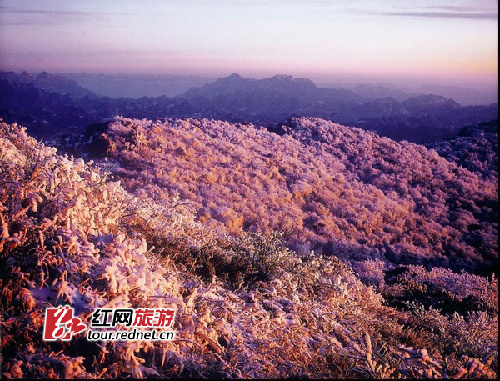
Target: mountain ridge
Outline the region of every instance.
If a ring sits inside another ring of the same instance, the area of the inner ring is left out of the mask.
[[[236,74],[188,91],[182,96],[171,98],[165,96],[154,98],[145,97],[137,99],[99,97],[91,92],[80,98],[68,95],[67,90],[71,88],[76,92],[85,91],[47,74],[41,74],[40,81],[48,91],[27,74],[3,73],[0,82],[4,96],[0,98],[0,115],[5,121],[22,123],[39,137],[46,137],[63,123],[73,130],[82,129],[86,125],[121,115],[129,117],[159,118],[164,117],[201,117],[225,120],[232,122],[249,122],[272,128],[292,116],[318,117],[376,132],[394,139],[418,142],[430,141],[454,136],[461,127],[498,118],[498,105],[462,107],[451,99],[433,95],[420,95],[400,102],[392,98],[370,99],[364,98],[349,90],[319,88],[309,79],[297,79],[290,76],[280,75],[260,80],[242,77]],[[27,108],[22,97],[32,100],[33,107]]]

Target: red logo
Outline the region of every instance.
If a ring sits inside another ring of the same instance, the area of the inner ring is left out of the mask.
[[[55,341],[60,338],[63,341],[70,341],[73,335],[82,332],[87,329],[86,325],[77,317],[73,317],[74,309],[69,306],[60,306],[56,308],[47,308],[46,310],[43,336],[43,340],[48,341]]]

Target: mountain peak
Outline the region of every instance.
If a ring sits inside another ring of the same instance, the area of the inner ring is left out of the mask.
[[[304,78],[295,78],[290,75],[278,74],[272,77],[260,80],[261,85],[266,86],[270,86],[276,88],[286,89],[287,91],[291,90],[300,91],[312,91],[318,88],[310,79]]]
[[[220,84],[231,84],[231,85],[236,83],[238,84],[240,83],[245,79],[236,73],[232,73],[232,74],[226,77],[221,78],[217,79],[215,83]]]
[[[410,98],[402,103],[406,106],[416,106],[421,107],[426,106],[441,107],[445,106],[453,108],[457,108],[461,105],[453,100],[454,99],[444,97],[439,95],[427,94],[426,95],[422,95]]]
[[[236,88],[240,87],[245,81],[245,79],[240,76],[240,75],[236,73],[233,73],[227,77],[219,78],[214,82],[213,83],[205,84],[203,88],[225,88],[234,90]],[[194,90],[196,89],[191,89]]]
[[[295,79],[290,75],[282,74],[278,74],[273,77],[270,79],[281,80],[292,81]]]
[[[57,76],[48,73],[44,71],[45,72],[40,73],[36,76],[36,80],[52,79],[56,77]]]

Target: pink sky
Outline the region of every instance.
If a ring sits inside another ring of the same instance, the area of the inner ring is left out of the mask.
[[[89,0],[85,1],[45,0],[3,0],[0,9],[0,66],[1,70],[68,72],[113,72],[191,74],[215,77],[237,72],[245,76],[263,77],[280,73],[326,79],[343,75],[364,78],[386,78],[473,83],[496,86],[498,69],[498,21],[497,2],[492,0],[469,0],[432,2],[399,0],[315,1],[213,0],[133,1]]]

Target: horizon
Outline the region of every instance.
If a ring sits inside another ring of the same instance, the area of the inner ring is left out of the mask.
[[[226,78],[234,74],[238,75],[244,79],[268,79],[280,75],[289,76],[295,79],[304,79],[309,80],[319,88],[344,88],[352,90],[358,86],[380,86],[389,89],[399,90],[415,96],[422,95],[437,95],[452,99],[463,105],[474,105],[498,103],[498,84],[492,82],[491,86],[478,88],[475,83],[462,82],[449,82],[438,79],[433,82],[429,79],[401,78],[398,82],[395,78],[379,77],[365,77],[361,79],[359,75],[351,74],[338,74],[325,78],[310,78],[297,76],[286,73],[277,73],[267,76],[258,76],[254,77],[242,75],[236,72],[226,74],[221,77],[205,77],[193,74],[151,73],[129,72],[73,72],[69,71],[63,72],[50,72],[45,70],[29,71],[25,70],[21,71],[0,69],[0,72],[26,73],[34,77],[40,74],[45,73],[53,75],[66,76],[70,78],[75,75],[104,76],[144,77],[148,78],[155,77],[196,79],[205,80],[207,84],[214,83],[216,80]],[[137,94],[136,99],[148,95]],[[81,85],[78,79],[77,83]]]
[[[478,90],[498,92],[498,5],[496,1],[444,0],[437,5],[430,1],[423,1],[416,5],[408,1],[356,1],[347,5],[339,1],[273,1],[219,0],[212,2],[201,0],[162,2],[151,0],[137,4],[130,1],[115,2],[90,0],[85,2],[4,0],[0,8],[0,70],[22,72],[130,74],[195,76],[205,78],[221,78],[235,72],[246,78],[265,78],[280,74],[291,75],[295,78],[309,78],[315,83],[374,83],[415,85],[424,83],[471,88]]]

